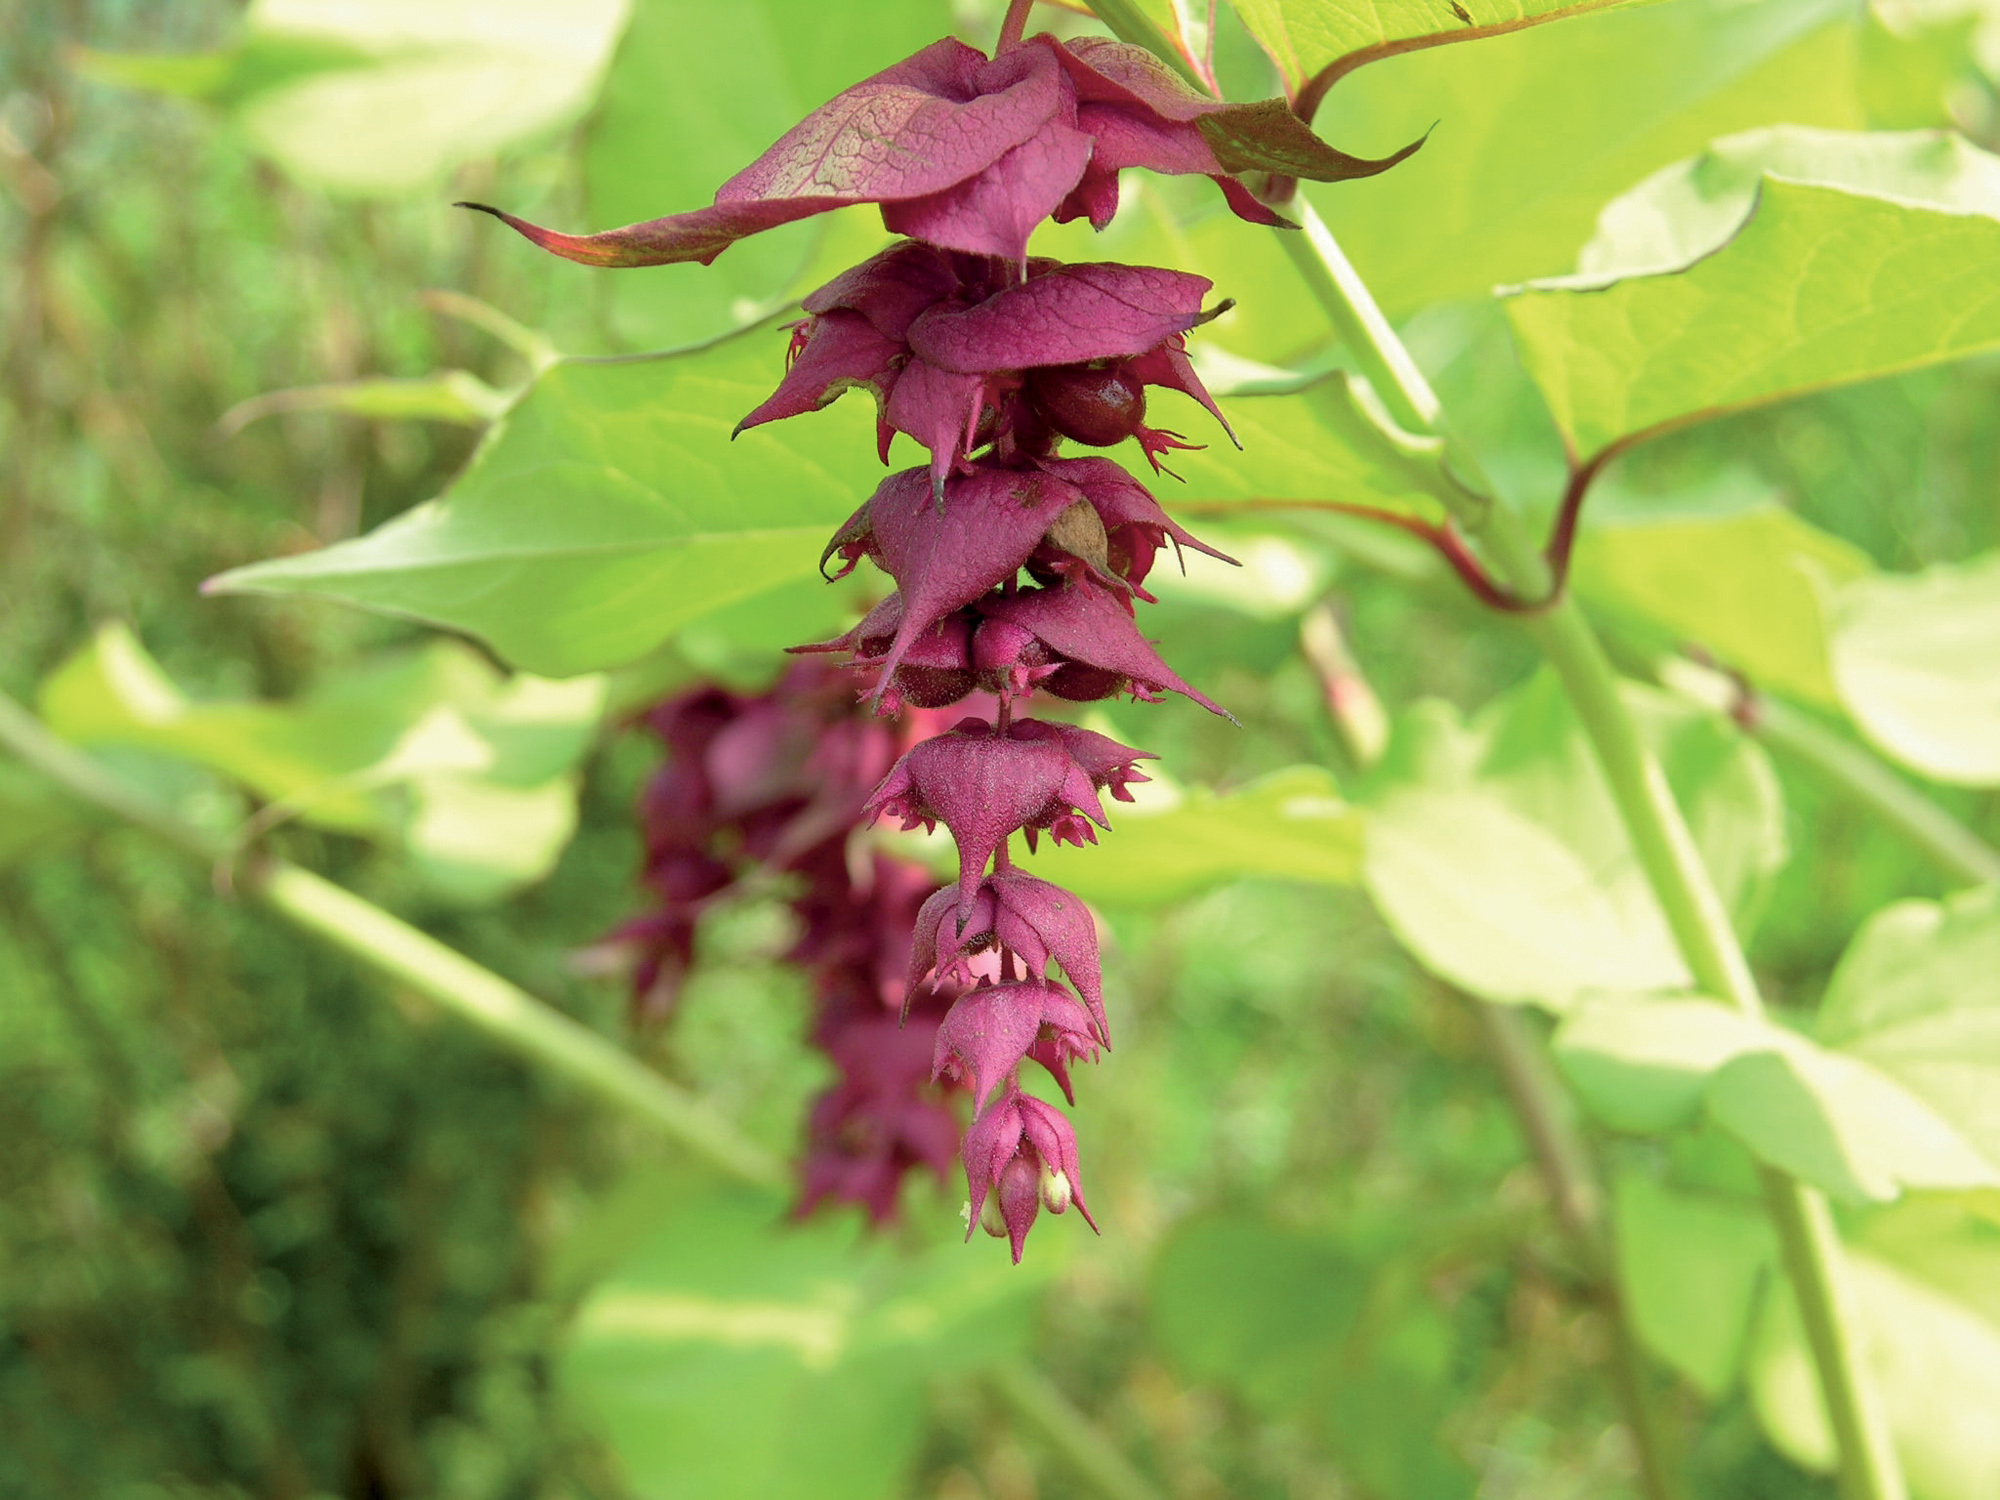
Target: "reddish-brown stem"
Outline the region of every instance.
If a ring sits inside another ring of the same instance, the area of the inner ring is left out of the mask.
[[[1591,485],[1614,452],[1608,448],[1580,466],[1573,466],[1560,508],[1543,552],[1552,574],[1551,598],[1558,597],[1565,585],[1581,511]]]
[[[1495,580],[1471,551],[1449,521],[1433,522],[1419,517],[1349,502],[1325,500],[1253,500],[1249,501],[1183,504],[1175,508],[1183,511],[1224,515],[1245,510],[1293,509],[1334,512],[1390,526],[1426,541],[1449,565],[1469,590],[1486,606],[1506,613],[1532,613],[1547,608],[1561,592],[1559,583],[1546,598],[1526,599]]]
[[[1023,39],[1028,16],[1035,0],[1011,0],[1002,24],[995,50],[995,56],[1020,44]]]

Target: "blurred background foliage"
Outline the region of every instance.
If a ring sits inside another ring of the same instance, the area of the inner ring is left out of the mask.
[[[1030,1401],[980,1372],[1023,1352],[1171,1497],[1608,1496],[1635,1485],[1606,1374],[1611,1330],[1552,1214],[1470,1004],[1406,958],[1323,843],[1274,880],[1223,857],[1178,885],[1104,874],[1117,1050],[1076,1111],[1104,1239],[1046,1227],[1024,1272],[955,1242],[957,1186],[913,1188],[905,1229],[871,1245],[847,1222],[772,1229],[770,1208],[674,1170],[648,1140],[226,894],[226,878],[63,806],[21,770],[0,766],[0,1496],[876,1496],[1011,1500],[1087,1492]],[[695,203],[806,107],[954,25],[987,38],[997,6],[935,0],[568,3],[0,0],[0,685],[209,828],[254,831],[613,1035],[623,990],[587,953],[633,905],[632,799],[652,755],[620,716],[697,672],[760,682],[775,647],[840,619],[839,598],[705,617],[630,670],[562,684],[504,674],[478,646],[314,599],[198,596],[214,573],[359,535],[440,492],[545,355],[686,345],[754,322],[873,242],[865,218],[796,226],[735,249],[711,274],[600,276],[539,258],[445,203],[493,196],[538,219],[608,225]],[[1718,43],[1708,0],[1385,65],[1344,90],[1322,123],[1355,150],[1445,122],[1412,167],[1326,206],[1510,494],[1546,506],[1559,488],[1560,450],[1483,291],[1496,281],[1567,270],[1605,200],[1717,135],[1765,124],[1958,126],[1994,145],[1989,18],[1790,3],[1737,7],[1742,49]],[[1365,767],[1333,721],[1300,621],[1325,598],[1382,698],[1442,697],[1469,711],[1528,673],[1531,655],[1414,553],[1343,524],[1264,533],[1240,521],[1216,530],[1256,578],[1169,592],[1152,623],[1179,670],[1237,711],[1247,733],[1182,709],[1108,711],[1188,788],[1191,839],[1256,815],[1203,797],[1318,765],[1349,785]],[[1633,493],[1756,491],[1896,571],[1994,547],[1997,367],[1988,358],[1740,415],[1649,445],[1615,476]],[[774,901],[749,900],[710,924],[681,1019],[650,1056],[785,1153],[825,1066],[800,1044],[809,1005]],[[1778,998],[1813,996],[1869,911],[1947,883],[1892,835],[1783,763],[1782,858],[1762,872],[1753,957]],[[1217,342],[1262,365],[1324,366],[1289,265],[1260,239],[1166,191],[1092,253],[1205,268],[1244,302]],[[1744,1397],[1660,1376],[1671,1424],[1702,1496],[1797,1500],[1833,1491],[1765,1446]],[[1234,93],[1270,92],[1270,68],[1225,16],[1218,63]],[[649,1335],[615,1310],[664,1288],[705,1313]],[[1687,97],[1620,95],[1638,67],[1689,82]],[[1584,172],[1551,165],[1608,119],[1621,122]],[[1988,833],[2000,828],[1991,794],[1938,793]],[[747,1308],[777,1309],[777,1335],[745,1333]],[[1729,63],[1666,68],[1664,46]]]

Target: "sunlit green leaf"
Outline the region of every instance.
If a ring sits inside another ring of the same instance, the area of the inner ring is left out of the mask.
[[[2000,1162],[2000,892],[1990,887],[1943,903],[1901,902],[1876,914],[1851,943],[1834,975],[1821,1008],[1818,1030],[1826,1040],[1891,1075],[1950,1117],[1989,1158]]]
[[[1586,1004],[1564,1021],[1553,1043],[1558,1065],[1593,1114],[1612,1128],[1637,1133],[1663,1133],[1698,1119],[1710,1079],[1726,1062],[1771,1040],[1769,1026],[1719,1002],[1701,998],[1643,999],[1603,997]]]
[[[558,1383],[572,1410],[608,1441],[626,1481],[641,1500],[759,1500],[804,1489],[827,1500],[885,1500],[897,1494],[921,1441],[926,1376],[939,1369],[971,1366],[1012,1353],[1026,1333],[1037,1278],[996,1255],[952,1244],[912,1258],[886,1240],[862,1238],[851,1219],[781,1227],[782,1206],[758,1198],[682,1196],[654,1234],[600,1280],[580,1311]]]
[[[306,593],[418,618],[480,636],[518,666],[562,676],[633,660],[694,619],[789,582],[811,587],[824,541],[879,483],[869,402],[858,396],[809,417],[756,429],[731,444],[734,424],[766,397],[782,371],[783,335],[757,329],[711,348],[653,362],[557,364],[498,426],[445,498],[417,508],[356,541],[232,571],[210,585],[222,592]]]
[[[1041,852],[1024,862],[1032,871],[1090,900],[1112,906],[1153,906],[1172,903],[1237,878],[1258,877],[1321,884],[1353,884],[1360,876],[1362,826],[1359,814],[1341,798],[1331,776],[1319,767],[1299,766],[1269,775],[1224,795],[1197,788],[1137,787],[1133,806],[1113,804],[1113,829],[1092,848],[1044,845]]]
[[[1835,599],[1832,646],[1833,671],[1841,700],[1860,728],[1881,749],[1922,774],[1941,781],[1979,785],[2000,784],[2000,554],[1990,554],[1962,565],[1934,567],[1916,575],[1882,575],[1849,584]]]
[[[1841,384],[1867,380],[2000,347],[2000,221],[1975,213],[1956,213],[1775,178],[1766,180],[1754,215],[1727,246],[1682,272],[1637,277],[1602,287],[1550,286],[1521,290],[1507,305],[1527,366],[1576,452],[1588,456],[1672,426]]]
[[[1555,1042],[1560,1064],[1594,1112],[1615,1128],[1657,1132],[1688,1124],[1703,1112],[1766,1161],[1849,1201],[1894,1198],[1907,1188],[1994,1189],[2000,1181],[2000,983],[2000,894],[1990,889],[1964,895],[1947,908],[1919,901],[1892,906],[1872,919],[1844,958],[1822,1009],[1821,1043],[1708,1000],[1602,1000],[1567,1020]]]
[[[1705,1097],[1710,1116],[1767,1162],[1846,1201],[1893,1199],[1904,1189],[2000,1188],[2000,1168],[1980,1156],[1949,1121],[1914,1093],[1876,1069],[1844,1055],[1778,1039],[1778,1045],[1743,1052],[1723,1065],[1711,1080]]]
[[[1578,276],[1592,280],[1680,269],[1725,245],[1751,217],[1765,175],[1959,212],[2000,215],[2000,160],[1951,133],[1932,131],[1863,133],[1785,125],[1742,133],[1715,142],[1702,153],[1662,169],[1609,204],[1600,215],[1596,234],[1578,255]]]
[[[1232,0],[1235,9],[1295,89],[1338,61],[1356,62],[1409,50],[1483,38],[1617,6],[1631,0],[1462,0],[1408,0],[1392,7],[1352,3],[1348,0]]]
[[[1838,702],[1829,664],[1825,600],[1829,587],[1872,571],[1864,553],[1766,501],[1720,514],[1624,511],[1614,519],[1599,516],[1579,540],[1572,579],[1582,598],[1670,648],[1697,645],[1758,688],[1832,707]]]
[[[208,100],[227,108],[253,145],[288,171],[320,186],[355,195],[400,195],[440,180],[451,168],[577,118],[587,107],[625,19],[626,0],[432,0],[415,5],[393,0],[258,0],[249,9],[241,42],[231,51],[192,57],[97,56],[86,66],[105,80]]]
[[[190,700],[127,630],[114,624],[44,682],[39,701],[54,731],[82,744],[130,746],[185,760],[244,784],[269,803],[264,815],[398,841],[437,891],[463,901],[486,901],[546,874],[573,831],[576,813],[572,771],[593,737],[604,697],[598,678],[558,683],[523,676],[504,681],[481,658],[461,645],[442,642],[399,660],[352,671],[293,704]]]
[[[1436,125],[1424,149],[1378,179],[1307,189],[1379,300],[1396,317],[1441,299],[1485,297],[1495,285],[1568,271],[1604,205],[1652,171],[1700,150],[1716,137],[1780,122],[1853,129],[1864,125],[1854,86],[1852,8],[1833,0],[1676,0],[1670,4],[1614,10],[1468,47],[1451,47],[1390,59],[1341,81],[1315,122],[1324,135],[1350,149],[1379,154]]]
[[[1937,1210],[1914,1206],[1869,1223],[1844,1259],[1843,1274],[1854,1321],[1848,1335],[1863,1352],[1874,1391],[1878,1392],[1911,1494],[1921,1500],[1982,1500],[2000,1488],[2000,1428],[1990,1418],[2000,1394],[2000,1309],[1993,1292],[2000,1284],[2000,1230],[1966,1218],[1939,1224]],[[1778,1447],[1801,1464],[1824,1471],[1833,1468],[1834,1445],[1803,1327],[1790,1297],[1773,1297],[1752,1347],[1748,1376],[1758,1415]]]
[[[1709,1193],[1696,1193],[1670,1187],[1633,1172],[1620,1173],[1614,1185],[1613,1215],[1621,1284],[1636,1334],[1649,1351],[1694,1383],[1712,1401],[1734,1389],[1742,1371],[1751,1324],[1775,1273],[1777,1248],[1771,1228],[1752,1204]]]
[[[1401,719],[1382,769],[1366,789],[1366,883],[1389,925],[1429,969],[1459,986],[1497,1002],[1535,1001],[1561,1010],[1589,989],[1642,990],[1685,987],[1688,976],[1580,728],[1554,680],[1544,676],[1494,702],[1468,724],[1443,704],[1423,703]],[[1723,722],[1635,689],[1631,698],[1657,745],[1724,899],[1744,912],[1755,907],[1761,887],[1785,857],[1781,804],[1774,777],[1760,751]]]

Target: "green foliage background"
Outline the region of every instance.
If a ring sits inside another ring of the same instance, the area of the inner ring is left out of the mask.
[[[1247,574],[1193,573],[1152,614],[1167,658],[1242,719],[1240,731],[1185,706],[1107,708],[1110,728],[1161,753],[1178,795],[1058,869],[1107,913],[1116,1050],[1088,1079],[1076,1117],[1104,1239],[1045,1222],[1022,1273],[956,1241],[958,1191],[914,1188],[905,1229],[876,1244],[842,1221],[798,1230],[380,981],[227,897],[228,871],[199,870],[0,764],[0,1496],[1035,1496],[1087,1491],[991,1373],[1030,1360],[1169,1496],[1597,1496],[1637,1492],[1608,1377],[1608,1314],[1553,1217],[1468,994],[1565,1012],[1557,1052],[1598,1130],[1633,1311],[1693,1494],[1760,1500],[1830,1495],[1760,1226],[1744,1204],[1747,1146],[1848,1195],[1879,1325],[1925,1330],[1906,1367],[1945,1369],[1958,1401],[2000,1402],[1992,1211],[1960,1193],[1999,1160],[1977,1092],[1942,1089],[1855,1000],[1857,968],[1928,962],[1877,909],[1955,885],[1867,812],[1658,686],[1637,696],[1786,1030],[1662,1064],[1650,1012],[1601,993],[1681,988],[1683,975],[1593,793],[1579,735],[1531,657],[1417,547],[1337,518],[1227,512],[1248,498],[1350,498],[1428,514],[1423,472],[1367,423],[1289,260],[1183,185],[1143,184],[1104,238],[1052,233],[1049,253],[1190,266],[1242,303],[1206,340],[1233,360],[1243,452],[1190,455],[1184,490]],[[791,227],[698,270],[603,275],[545,260],[443,204],[466,195],[593,227],[696,203],[807,106],[956,24],[983,43],[996,6],[650,0],[566,11],[555,50],[500,35],[537,5],[366,7],[354,36],[303,41],[281,23],[310,5],[15,1],[0,10],[0,686],[210,830],[264,817],[270,845],[401,913],[610,1037],[622,1035],[622,989],[589,952],[633,904],[630,803],[650,756],[619,716],[693,675],[765,681],[778,646],[834,627],[854,600],[809,581],[819,539],[873,480],[861,399],[721,449],[782,347],[768,329],[663,363],[547,366],[564,355],[689,347],[756,324],[876,242],[865,215]],[[1672,0],[1383,62],[1340,84],[1319,119],[1331,140],[1372,152],[1441,121],[1424,153],[1381,181],[1313,191],[1508,497],[1541,514],[1560,494],[1564,437],[1581,459],[1669,427],[1608,472],[1579,552],[1577,588],[1636,676],[1686,641],[1895,758],[1970,827],[2000,836],[1990,696],[1997,645],[1992,157],[1890,141],[1859,176],[1845,132],[1955,126],[1995,146],[1985,18]],[[782,1153],[825,1069],[800,1043],[808,1006],[775,901],[751,900],[711,924],[683,1016],[647,1057]],[[1914,213],[1938,220],[1910,280],[1948,290],[1930,322],[1892,304],[1801,354],[1756,293]],[[1216,26],[1217,72],[1244,97],[1278,85],[1247,24],[1299,79],[1357,44],[1316,0],[1248,0]],[[1329,719],[1300,620],[1326,599],[1380,696],[1404,711],[1374,771]],[[1916,1382],[1898,1398],[1919,1496],[1980,1495],[1979,1446],[1934,1442]],[[1496,305],[1494,284],[1646,265],[1656,222],[1698,269],[1590,293],[1547,283]],[[1760,353],[1754,374],[1662,358],[1628,382],[1619,337],[1670,324],[1695,346]],[[1952,907],[1969,959],[1952,1047],[1979,1061],[1985,915]],[[568,700],[500,673],[607,674]],[[519,476],[570,464],[560,508]],[[1884,1114],[1850,1115],[1860,1066]],[[1926,619],[1975,622],[1948,651]]]

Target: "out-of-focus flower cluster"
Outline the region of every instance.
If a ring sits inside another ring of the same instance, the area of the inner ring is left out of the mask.
[[[894,1216],[905,1173],[924,1166],[944,1177],[956,1152],[960,1125],[948,1099],[952,1085],[931,1082],[934,1039],[952,994],[942,992],[902,1016],[914,925],[934,881],[923,866],[868,848],[859,833],[867,796],[924,726],[916,718],[897,724],[865,713],[843,673],[817,663],[800,662],[767,693],[746,696],[716,687],[693,688],[657,705],[644,718],[666,752],[639,799],[645,859],[640,882],[653,906],[609,935],[633,957],[633,1016],[642,1025],[662,1021],[673,1011],[694,956],[699,924],[717,904],[752,888],[782,890],[797,920],[798,936],[786,957],[809,974],[817,1008],[812,1038],[838,1068],[839,1078],[812,1106],[801,1170],[800,1211],[828,1201],[858,1203],[879,1223]]]

